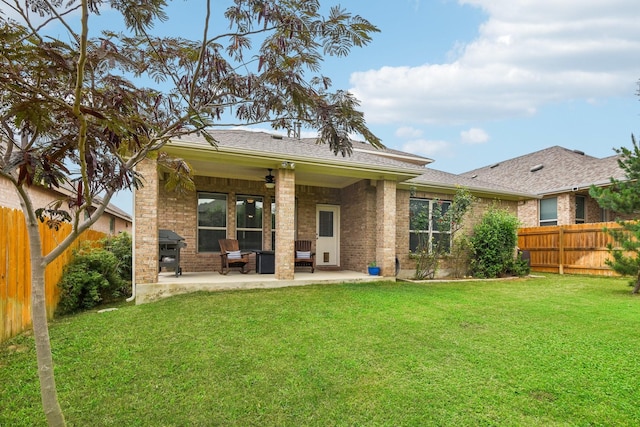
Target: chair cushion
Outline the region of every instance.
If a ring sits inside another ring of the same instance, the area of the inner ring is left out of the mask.
[[[227,252],[227,258],[230,259],[240,259],[242,258],[241,251],[239,250],[237,251],[231,251]]]
[[[301,259],[307,259],[311,258],[311,252],[309,251],[296,251],[296,258]]]

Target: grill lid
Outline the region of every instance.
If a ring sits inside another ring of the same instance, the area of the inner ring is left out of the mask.
[[[173,231],[171,230],[164,229],[160,229],[159,232],[159,243],[177,243],[182,241],[185,240],[185,239]]]

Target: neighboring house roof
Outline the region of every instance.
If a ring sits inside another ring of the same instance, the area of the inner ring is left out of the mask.
[[[123,220],[130,223],[133,221],[131,215],[111,203],[105,208],[105,212]],[[73,191],[65,185],[57,188],[50,188],[45,190],[51,191],[62,195],[67,197],[73,195]],[[102,203],[102,197],[95,196],[93,205],[94,207],[101,203]]]
[[[578,150],[571,150],[556,145],[545,149],[466,172],[460,175],[467,178],[485,181],[522,191],[529,191],[540,196],[587,189],[592,185],[605,185],[609,183],[611,177],[622,180],[626,179],[624,173],[617,164],[618,156],[614,156],[603,158],[592,157]]]
[[[26,187],[27,191],[31,193],[32,202],[34,202],[36,207],[43,207],[61,199],[65,199],[73,195],[73,191],[64,183],[59,187],[47,187],[36,184]],[[0,186],[10,186],[10,191],[3,195],[2,188],[0,188],[0,205],[20,209],[20,204],[18,195],[13,188],[13,184],[10,184],[8,179],[0,177]],[[104,212],[127,223],[132,223],[132,219],[131,215],[114,205],[109,203]],[[95,197],[94,204],[94,208],[103,200],[99,197]],[[65,210],[66,204],[63,208]]]

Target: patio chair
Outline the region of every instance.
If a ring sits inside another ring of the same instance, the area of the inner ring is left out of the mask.
[[[231,268],[240,268],[240,272],[243,274],[249,273],[248,263],[249,265],[249,253],[240,252],[238,240],[232,239],[220,239],[219,243],[221,251],[221,267],[220,274],[227,275]]]
[[[313,273],[315,269],[315,254],[312,250],[312,242],[309,240],[295,240],[295,252],[294,267],[311,267],[311,273]]]

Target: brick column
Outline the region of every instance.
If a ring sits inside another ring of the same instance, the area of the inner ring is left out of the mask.
[[[134,245],[135,249],[134,256],[135,263],[134,268],[135,283],[158,283],[158,258],[159,254],[158,239],[158,223],[159,181],[156,160],[145,159],[136,166],[136,171],[142,176],[143,186],[135,191],[134,220]]]
[[[377,182],[376,191],[376,259],[377,263],[381,268],[381,275],[391,277],[395,276],[396,240],[396,181],[381,180]]]
[[[292,280],[294,277],[294,262],[295,216],[295,174],[293,170],[287,169],[279,169],[276,174],[276,185],[275,192],[276,214],[275,265],[275,277],[279,280]]]

